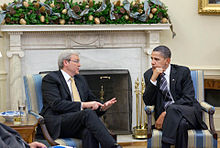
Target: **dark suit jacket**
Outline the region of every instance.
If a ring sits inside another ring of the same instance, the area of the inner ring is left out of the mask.
[[[190,72],[189,68],[182,66],[175,65],[171,64],[170,81],[170,91],[172,95],[175,102],[174,104],[183,105],[194,106],[193,111],[195,113],[184,115],[189,120],[196,117],[198,122],[200,123],[200,127],[197,128],[202,128],[206,129],[206,125],[202,122],[202,112],[201,107],[197,100],[195,98],[195,94]],[[152,69],[148,69],[144,74],[146,88],[143,97],[143,99],[146,105],[155,105],[155,121],[164,110],[165,112],[164,105],[164,99],[162,93],[159,88],[160,80],[160,75],[157,79],[157,86],[153,85],[150,81],[150,79],[153,73]]]
[[[43,107],[40,114],[45,118],[45,122],[47,127],[50,134],[54,139],[58,138],[60,134],[61,122],[61,115],[64,115],[71,112],[79,112],[81,109],[81,103],[79,102],[72,102],[70,92],[67,84],[61,72],[62,71],[53,71],[55,72],[51,72],[44,77],[42,81],[42,87],[43,103]],[[74,76],[75,82],[79,92],[80,97],[82,102],[93,101],[98,101],[100,102],[93,94],[89,88],[88,85],[83,76],[77,75]],[[97,115],[101,115],[105,112],[101,112],[97,110]]]

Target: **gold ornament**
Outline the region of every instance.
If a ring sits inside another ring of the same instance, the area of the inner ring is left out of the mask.
[[[142,9],[138,9],[138,11],[141,15],[143,12],[143,10]]]
[[[93,7],[93,1],[91,0],[89,0],[89,6],[90,8]]]
[[[25,8],[29,7],[29,6],[28,2],[24,1],[23,4],[23,5]]]
[[[93,21],[93,17],[94,19],[93,15],[89,15],[89,18],[88,16],[89,21]]]
[[[63,9],[62,12],[63,14],[67,14],[67,9]]]
[[[40,18],[40,20],[42,23],[45,22],[45,17],[42,15]]]
[[[85,8],[88,9],[89,9],[89,5],[86,5]]]
[[[42,13],[45,12],[46,9],[45,6],[43,6],[38,10]]]
[[[136,4],[133,0],[131,4],[133,6]]]
[[[162,18],[161,22],[164,23],[168,23],[168,19],[166,18]]]
[[[66,24],[65,23],[65,19],[59,19],[59,23],[62,25]]]
[[[96,24],[100,24],[100,19],[99,18],[95,18],[94,20]]]
[[[149,15],[150,20],[151,19],[153,18],[153,14],[151,12]]]
[[[22,18],[23,19],[19,19],[21,20],[19,21],[21,25],[26,25],[26,21]]]
[[[140,9],[144,8],[144,6],[145,5],[141,4],[139,6]]]
[[[6,10],[8,6],[5,2],[1,7],[2,10],[6,11]]]
[[[118,0],[115,5],[116,6],[120,6],[121,4],[120,0]]]
[[[125,20],[128,20],[130,18],[128,17],[130,16],[126,15],[124,16]]]
[[[52,4],[51,2],[50,7],[54,8],[55,6],[53,2]]]
[[[33,3],[36,8],[39,8],[40,6],[39,2],[35,2]]]
[[[157,12],[157,8],[152,8],[151,12],[153,13],[153,14]]]

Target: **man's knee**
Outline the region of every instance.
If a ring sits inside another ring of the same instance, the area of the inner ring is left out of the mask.
[[[89,116],[90,117],[98,117],[95,111],[90,109],[86,109],[82,111],[83,115],[87,117]]]

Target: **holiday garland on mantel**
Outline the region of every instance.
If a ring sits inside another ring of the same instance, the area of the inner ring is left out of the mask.
[[[73,0],[46,0],[44,3],[39,0],[36,1],[16,0],[12,3],[1,5],[2,10],[3,10],[1,14],[4,15],[5,24],[60,24],[133,24],[133,23],[137,24],[144,23],[148,24],[163,23],[168,23],[168,18],[167,9],[164,4],[157,0],[146,0],[145,2],[141,2],[137,0],[130,3],[126,0],[122,2],[119,0],[112,3],[111,1],[96,2],[92,0],[80,2],[73,2]]]
[[[45,0],[43,3],[39,0],[14,0],[14,2],[7,4],[3,4],[1,7],[2,11],[0,11],[0,23],[10,25],[16,24],[27,25],[46,25],[59,24],[63,25],[68,24],[115,24],[144,24],[171,23],[167,12],[168,10],[164,4],[158,0],[146,0],[142,2],[138,0],[130,2],[127,0],[122,1],[118,0],[111,2],[108,0],[103,0],[103,2],[97,2],[93,0],[84,0],[81,2],[75,2],[72,0]],[[171,29],[172,31],[172,24]]]

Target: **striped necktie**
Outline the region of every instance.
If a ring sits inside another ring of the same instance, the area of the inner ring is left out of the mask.
[[[72,93],[74,100],[74,101],[78,102],[82,102],[81,101],[78,90],[76,86],[74,78],[70,78],[71,82]]]
[[[162,93],[164,95],[165,101],[164,99],[165,102],[164,108],[165,106],[165,108],[169,105],[173,103],[174,103],[174,101],[170,92],[168,88],[168,83],[165,77],[165,73],[162,73],[161,76],[160,85],[160,89]]]

